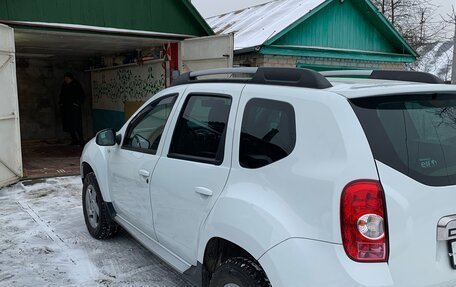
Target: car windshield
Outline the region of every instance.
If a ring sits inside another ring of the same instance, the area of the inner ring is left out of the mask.
[[[424,184],[434,186],[456,185],[456,94],[435,94],[386,96],[352,99],[351,103],[359,119],[367,137],[375,159]]]

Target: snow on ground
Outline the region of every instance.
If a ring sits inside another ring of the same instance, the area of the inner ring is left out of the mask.
[[[91,238],[85,226],[81,203],[81,194],[82,184],[79,177],[65,177],[34,181],[26,181],[0,190],[0,287],[21,286],[142,286],[165,287],[189,286],[180,275],[143,247],[124,231],[111,240],[99,241]]]

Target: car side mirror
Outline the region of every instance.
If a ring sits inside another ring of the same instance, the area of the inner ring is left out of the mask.
[[[99,131],[96,136],[96,144],[100,146],[113,146],[117,143],[118,139],[118,138],[114,129],[106,129]]]

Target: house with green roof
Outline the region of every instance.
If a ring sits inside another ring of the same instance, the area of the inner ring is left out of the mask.
[[[206,19],[216,34],[234,34],[234,41],[235,65],[246,66],[269,66],[310,68],[316,70],[359,69],[404,69],[406,63],[414,62],[417,57],[417,53],[403,38],[369,0],[276,0],[270,2]]]

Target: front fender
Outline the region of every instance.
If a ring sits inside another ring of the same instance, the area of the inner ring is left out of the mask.
[[[111,147],[101,147],[96,144],[94,138],[86,144],[86,145],[81,156],[80,164],[81,172],[81,176],[83,176],[83,164],[85,163],[89,165],[92,169],[95,174],[104,201],[108,202],[112,202],[109,190],[108,169],[108,158]]]

